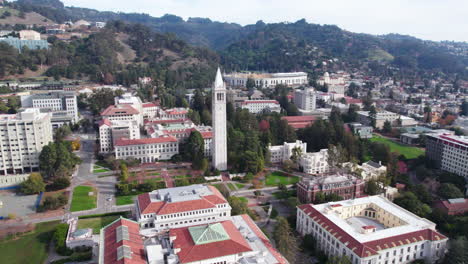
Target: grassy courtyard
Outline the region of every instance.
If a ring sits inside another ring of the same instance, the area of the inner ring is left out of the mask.
[[[136,195],[126,195],[122,196],[117,196],[116,199],[116,205],[124,205],[133,204],[134,202],[134,197],[136,197]]]
[[[414,159],[422,155],[424,155],[424,150],[421,149],[416,147],[409,146],[395,142],[386,138],[385,138],[373,135],[375,136],[370,139],[371,142],[378,142],[382,143],[386,145],[390,148],[390,151],[395,152],[399,154],[404,156],[407,159]]]
[[[88,210],[96,208],[97,204],[97,190],[94,188],[90,186],[78,186],[74,189],[70,210],[71,212],[79,211]],[[89,195],[90,192],[93,192],[93,195]]]
[[[108,168],[97,165],[94,165],[93,168],[93,173],[98,173],[109,172],[110,170]]]
[[[44,263],[44,262],[48,255],[48,250],[47,246],[51,239],[55,228],[59,221],[54,221],[52,222],[46,222],[37,224],[35,230],[28,234],[24,235],[17,239],[0,242],[0,253],[1,259],[10,264],[16,264],[31,263],[32,260],[36,263]]]
[[[299,177],[297,176],[287,176],[280,172],[274,172],[266,176],[265,183],[266,186],[276,186],[281,183],[282,184],[288,185],[297,183],[299,181]]]
[[[79,218],[77,227],[78,229],[85,228],[92,228],[93,230],[93,234],[99,234],[101,228],[109,224],[115,220],[116,219],[120,217],[119,215],[112,215],[110,216],[105,216],[90,218],[84,219],[80,219]]]

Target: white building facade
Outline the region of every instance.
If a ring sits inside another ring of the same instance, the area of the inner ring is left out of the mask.
[[[40,113],[40,109],[29,108],[22,112],[15,115],[0,115],[0,174],[11,174],[29,172],[39,168],[39,156],[43,147],[53,141],[53,134],[50,114],[46,113]]]
[[[107,119],[105,119],[100,122],[99,127],[99,133],[100,153],[108,153],[113,151],[116,141],[123,138],[132,139],[140,139],[140,129],[138,125],[137,121],[110,121]]]
[[[212,88],[212,113],[213,135],[213,141],[212,166],[216,169],[223,171],[227,170],[227,148],[226,113],[226,86],[223,80],[220,69],[218,68],[215,81]]]
[[[315,238],[320,249],[328,256],[347,256],[353,264],[380,264],[399,263],[403,264],[410,263],[416,260],[423,260],[427,263],[435,263],[445,255],[448,238],[437,232],[435,223],[420,217],[400,207],[380,195],[355,199],[314,205],[306,204],[298,206],[297,215],[297,231],[302,235],[310,234]]]
[[[307,88],[303,90],[298,89],[294,91],[294,104],[300,109],[307,111],[312,111],[316,109],[316,99],[317,101],[316,91],[312,88]]]
[[[141,228],[150,229],[149,231],[159,231],[195,225],[212,223],[229,219],[231,212],[231,208],[228,202],[218,190],[214,186],[198,184],[194,185],[155,190],[149,193],[139,195],[136,204],[137,220]]]
[[[274,88],[276,85],[281,84],[288,86],[295,87],[306,85],[308,84],[308,78],[307,73],[303,72],[292,72],[290,73],[240,73],[224,74],[223,76],[229,86],[234,87],[245,87],[248,79],[253,79],[257,87],[264,88]]]
[[[325,173],[329,171],[328,154],[328,149],[323,149],[319,151],[311,153],[304,153],[300,158],[300,167],[304,173],[311,174],[321,174]]]
[[[275,112],[280,113],[281,109],[279,102],[275,100],[246,100],[240,104],[242,109],[246,109],[251,113],[257,114],[265,112],[269,113],[270,112]]]
[[[283,145],[271,146],[267,147],[270,153],[270,162],[273,163],[280,163],[284,161],[289,160],[293,154],[293,149],[298,148],[302,154],[306,153],[307,147],[307,143],[297,140],[296,142],[290,143],[284,142]]]
[[[56,126],[64,125],[58,120],[63,120],[64,116],[68,117],[71,123],[75,123],[79,121],[77,101],[76,95],[72,92],[60,92],[56,91],[58,92],[54,92],[35,94],[21,96],[21,104],[23,108],[37,108],[43,110],[49,110],[50,113],[52,113],[52,123],[56,122],[61,123]],[[57,121],[54,120],[57,115]]]
[[[123,159],[134,158],[139,160],[143,163],[149,163],[156,162],[160,160],[169,160],[175,155],[179,153],[179,143],[176,138],[170,136],[165,137],[155,138],[133,139],[118,139],[114,145],[115,155],[116,159]]]

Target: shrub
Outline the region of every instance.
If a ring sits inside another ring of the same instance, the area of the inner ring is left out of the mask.
[[[55,249],[57,253],[61,255],[68,256],[72,254],[72,250],[68,249],[66,245],[66,238],[69,226],[68,224],[62,223],[63,224],[58,224],[54,233],[53,238],[55,245]]]
[[[66,195],[62,194],[60,196],[54,197],[50,196],[45,198],[43,204],[37,210],[41,212],[49,210],[54,210],[59,208],[63,206],[68,203],[68,198]]]

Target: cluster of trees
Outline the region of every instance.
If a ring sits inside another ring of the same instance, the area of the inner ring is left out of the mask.
[[[72,150],[71,142],[65,141],[58,141],[56,142],[52,142],[45,146],[43,148],[39,156],[39,162],[40,170],[47,180],[48,179],[68,178],[71,174],[76,165],[81,162],[80,158],[73,153]]]
[[[0,114],[15,114],[20,107],[20,103],[17,96],[11,96],[7,98],[7,102],[5,102],[2,100],[0,100]]]
[[[120,196],[131,195],[135,195],[140,193],[149,192],[159,189],[166,188],[166,185],[164,181],[158,181],[160,182],[152,181],[147,181],[149,182],[141,183],[127,182],[117,183],[116,185],[117,195]]]
[[[282,217],[277,217],[277,222],[274,229],[273,236],[274,242],[275,240],[276,247],[281,254],[291,263],[297,263],[296,260],[299,249],[297,239],[291,227],[286,219]]]

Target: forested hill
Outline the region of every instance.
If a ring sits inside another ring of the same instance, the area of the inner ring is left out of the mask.
[[[68,43],[52,38],[48,38],[51,45],[49,50],[24,50],[20,53],[11,46],[0,43],[0,78],[4,79],[17,74],[22,74],[25,70],[37,71],[41,68],[46,68],[45,75],[58,79],[63,78],[75,79],[82,78],[88,78],[93,81],[109,84],[117,83],[127,85],[137,83],[139,77],[151,76],[161,90],[167,88],[173,90],[189,88],[206,87],[210,85],[219,61],[217,54],[205,48],[193,47],[173,35],[156,33],[144,26],[137,24],[129,24],[119,21],[108,23],[106,29],[82,39],[74,39]]]
[[[312,24],[302,20],[292,23],[282,23],[266,24],[260,21],[253,25],[242,26],[234,23],[221,23],[202,18],[191,18],[186,21],[174,15],[168,15],[158,18],[145,14],[105,12],[76,7],[66,7],[58,0],[19,0],[13,4],[24,12],[33,11],[58,22],[82,19],[93,21],[121,20],[134,23],[141,23],[158,32],[171,33],[193,45],[208,47],[221,55],[223,66],[228,70],[243,70],[278,71],[304,70],[310,72],[316,68],[321,68],[327,62],[327,70],[347,69],[351,67],[368,68],[381,74],[390,66],[410,75],[421,73],[428,75],[436,73],[456,73],[462,76],[467,77],[468,55],[468,43],[445,43],[421,40],[413,37],[393,34],[381,36],[354,33],[343,30],[336,26]]]

